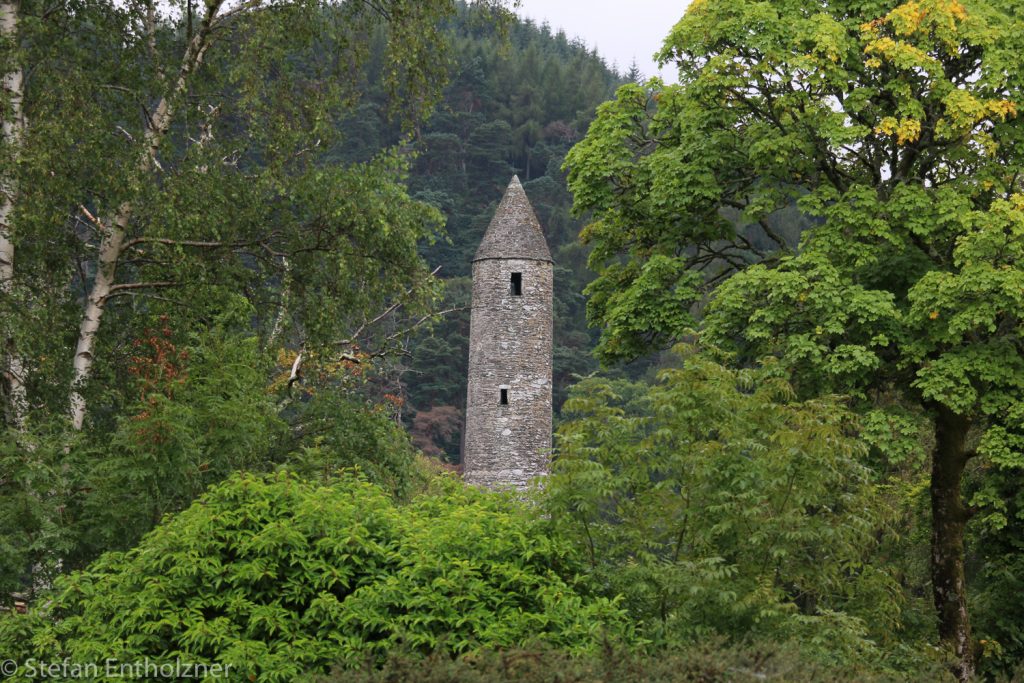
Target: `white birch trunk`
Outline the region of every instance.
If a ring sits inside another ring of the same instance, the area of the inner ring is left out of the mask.
[[[282,259],[284,271],[283,276],[281,301],[271,330],[267,338],[266,347],[268,350],[273,349],[283,328],[288,309],[290,298],[290,285],[291,273],[290,264],[287,258]]]
[[[17,192],[17,181],[13,174],[0,178],[0,295],[6,298],[12,296],[14,283],[15,251],[11,224]],[[2,118],[2,134],[12,160],[19,154],[25,123],[22,109],[23,93],[23,74],[20,64],[16,64],[11,70],[3,75],[3,90],[9,104],[9,115]],[[9,391],[10,414],[16,427],[23,430],[28,404],[25,383],[25,366],[12,334],[3,343],[4,369]],[[17,44],[20,3],[16,0],[3,0],[0,4],[0,39],[11,45]]]
[[[121,253],[125,234],[124,227],[130,219],[131,206],[126,204],[119,209],[117,219],[123,219],[122,226],[112,225],[103,236],[97,261],[98,266],[96,276],[88,297],[84,314],[80,324],[79,336],[73,361],[74,378],[70,395],[70,406],[73,426],[75,430],[80,430],[83,425],[86,407],[85,399],[78,390],[88,377],[94,358],[95,341],[106,302],[114,285],[117,263]]]
[[[84,422],[86,402],[80,391],[89,376],[95,357],[95,344],[101,321],[109,296],[116,289],[115,278],[117,265],[124,248],[125,238],[133,216],[134,206],[128,201],[121,205],[108,225],[102,226],[103,234],[98,258],[96,278],[90,291],[81,323],[73,363],[73,374],[69,398],[72,423],[75,430],[80,430]],[[173,88],[163,96],[151,116],[145,135],[145,148],[139,160],[139,172],[143,175],[150,172],[157,166],[156,157],[159,148],[171,124],[173,113],[172,101],[176,101],[187,89],[190,77],[201,64],[209,43],[211,30],[223,0],[207,0],[205,16],[199,30],[187,47]]]

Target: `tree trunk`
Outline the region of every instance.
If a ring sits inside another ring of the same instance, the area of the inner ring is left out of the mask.
[[[272,350],[276,344],[277,340],[283,329],[285,319],[288,314],[288,309],[290,297],[290,290],[291,270],[290,263],[287,258],[282,258],[283,269],[281,293],[281,299],[275,319],[265,345],[265,349]]]
[[[966,439],[970,426],[968,419],[940,406],[936,420],[936,444],[933,456],[930,490],[932,508],[931,573],[933,597],[939,620],[939,636],[943,643],[951,647],[957,658],[954,670],[958,680],[966,682],[974,677],[974,666],[964,570],[964,539],[968,515],[961,496],[961,483],[968,457]]]
[[[75,430],[81,430],[84,421],[86,402],[79,390],[87,378],[92,367],[96,337],[105,305],[114,284],[117,263],[123,247],[125,231],[124,227],[130,219],[131,207],[125,203],[118,211],[118,217],[122,222],[122,226],[111,226],[103,236],[97,261],[97,273],[86,304],[86,308],[81,321],[77,345],[73,361],[73,371],[72,389],[70,395],[70,407],[73,426]]]
[[[11,223],[17,192],[17,182],[12,163],[10,174],[0,178],[0,296],[10,299],[14,286],[15,250]],[[2,366],[8,394],[8,412],[11,422],[19,429],[23,429],[28,406],[25,384],[25,370],[24,363],[16,344],[13,333],[8,333],[2,347]],[[3,76],[4,95],[10,105],[2,120],[2,134],[12,160],[19,154],[25,123],[22,110],[23,92],[23,72],[18,62],[11,70]],[[16,45],[18,32],[19,2],[7,0],[0,2],[0,40],[9,46]]]
[[[89,376],[94,360],[95,342],[106,303],[116,287],[115,280],[116,268],[124,247],[125,239],[133,217],[134,207],[129,200],[120,205],[109,225],[97,225],[103,233],[98,257],[96,278],[90,291],[81,323],[73,363],[73,374],[69,396],[70,409],[74,430],[81,430],[86,410],[86,402],[80,391]],[[157,152],[170,126],[173,114],[172,103],[186,92],[190,77],[201,64],[209,44],[212,27],[222,2],[218,0],[207,0],[205,16],[198,33],[189,41],[173,88],[162,97],[149,119],[145,135],[145,147],[139,161],[139,174],[144,176],[155,168]]]

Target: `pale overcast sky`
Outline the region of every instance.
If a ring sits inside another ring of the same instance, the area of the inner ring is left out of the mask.
[[[615,63],[622,73],[627,69],[635,57],[638,66],[645,77],[659,74],[652,55],[659,50],[670,29],[682,16],[690,0],[522,0],[517,12],[521,17],[528,17],[541,24],[546,19],[554,30],[563,29],[570,38],[578,36],[590,47],[595,46],[609,64]],[[660,74],[665,80],[675,81],[675,76],[667,69]]]

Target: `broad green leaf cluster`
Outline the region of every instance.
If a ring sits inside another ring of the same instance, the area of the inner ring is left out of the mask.
[[[796,641],[837,663],[882,658],[880,645],[894,639],[902,624],[899,582],[889,568],[872,558],[887,527],[886,510],[876,496],[862,443],[855,438],[855,417],[836,396],[800,401],[777,364],[734,371],[708,357],[688,353],[649,386],[594,378],[579,383],[566,405],[567,419],[558,432],[559,455],[547,487],[550,515],[589,557],[591,571],[613,592],[623,594],[623,603],[648,638],[667,646],[720,635]]]
[[[984,0],[796,0],[745,2],[695,1],[665,41],[660,57],[678,68],[679,84],[628,85],[600,109],[591,131],[566,159],[578,211],[594,215],[582,238],[593,244],[592,265],[598,270],[588,314],[603,331],[599,352],[606,361],[626,360],[669,345],[701,326],[705,340],[736,353],[744,365],[775,357],[802,399],[845,394],[865,417],[865,437],[873,448],[874,476],[913,491],[927,486],[931,507],[930,583],[941,641],[956,655],[961,681],[972,677],[976,655],[995,668],[1019,659],[1020,631],[993,614],[981,614],[982,634],[970,630],[968,589],[1007,590],[991,573],[969,569],[972,550],[971,539],[994,537],[1023,514],[1015,491],[1022,474],[1020,420],[1024,398],[1024,348],[1021,344],[1023,158],[1019,105],[1024,99],[1021,55],[1024,30],[1016,4]],[[1016,565],[1012,557],[982,555],[978,564]],[[649,272],[666,274],[653,287]],[[907,469],[915,461],[931,472]]]
[[[284,473],[266,478],[240,474],[215,487],[189,507],[150,533],[132,551],[108,553],[86,570],[59,579],[52,599],[28,614],[0,620],[0,643],[7,655],[21,661],[31,658],[78,662],[154,660],[230,664],[233,678],[261,681],[291,681],[326,671],[334,664],[357,666],[399,646],[426,653],[440,648],[457,654],[484,647],[548,644],[572,652],[592,649],[604,638],[627,634],[622,612],[612,601],[596,597],[578,577],[579,563],[571,545],[551,539],[545,521],[515,502],[445,481],[407,506],[399,506],[380,488],[350,474],[318,486]]]

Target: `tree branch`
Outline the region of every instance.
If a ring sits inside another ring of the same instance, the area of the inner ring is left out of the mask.
[[[163,288],[179,286],[179,283],[172,281],[154,281],[150,282],[124,283],[112,285],[104,298],[104,301],[127,292],[130,290]]]
[[[126,249],[134,247],[140,244],[147,244],[147,243],[196,248],[216,249],[225,248],[236,248],[249,246],[262,245],[267,241],[266,237],[256,240],[251,240],[235,242],[210,241],[194,240],[177,240],[169,238],[151,237],[139,237],[127,241],[124,246]]]
[[[363,331],[379,322],[399,308],[405,303],[404,298],[412,294],[412,293],[420,283],[415,283],[405,291],[404,295],[397,300],[390,306],[370,321],[364,322],[349,338],[336,343],[341,346],[350,345],[355,342]],[[430,273],[430,277],[434,276],[441,270],[442,266],[438,266]]]

